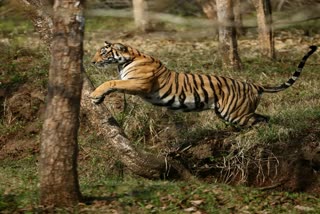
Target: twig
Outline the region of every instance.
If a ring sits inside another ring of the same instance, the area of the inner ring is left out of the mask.
[[[287,180],[284,181],[280,182],[279,182],[275,184],[268,186],[258,188],[258,190],[264,191],[277,188],[278,187],[283,185]]]

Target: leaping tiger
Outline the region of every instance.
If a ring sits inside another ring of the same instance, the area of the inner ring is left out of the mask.
[[[302,59],[292,76],[288,81],[278,86],[272,87],[251,83],[244,82],[227,77],[203,74],[179,73],[172,71],[165,67],[161,61],[150,56],[142,53],[136,49],[119,43],[114,43],[105,42],[104,46],[100,48],[93,58],[92,63],[99,67],[104,67],[110,64],[118,64],[119,80],[111,80],[103,83],[91,93],[90,97],[95,104],[99,104],[104,100],[105,96],[115,91],[119,91],[140,96],[145,100],[157,106],[164,106],[170,109],[176,110],[189,111],[200,111],[210,109],[214,109],[217,115],[224,120],[237,125],[249,127],[261,122],[268,122],[269,117],[261,115],[255,112],[260,100],[262,93],[273,93],[285,90],[292,85],[298,78],[308,58],[317,50],[317,46],[310,46],[310,50]]]

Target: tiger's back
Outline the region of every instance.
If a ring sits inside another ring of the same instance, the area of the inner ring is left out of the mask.
[[[200,111],[210,109],[214,109],[217,115],[226,121],[243,126],[251,126],[259,122],[268,122],[268,117],[255,113],[257,107],[263,91],[271,93],[283,90],[293,84],[296,79],[295,75],[299,75],[306,60],[317,49],[314,48],[306,54],[297,69],[292,78],[288,80],[285,84],[275,87],[266,87],[256,84],[248,83],[221,76],[186,73],[177,73],[168,69],[158,60],[148,55],[143,54],[133,48],[118,43],[112,44],[106,42],[106,45],[94,56],[93,63],[99,66],[114,63],[118,64],[118,71],[121,79],[108,81],[99,86],[91,95],[95,103],[100,103],[106,95],[116,90],[138,95],[147,101],[155,105],[162,106],[175,110],[190,111]]]

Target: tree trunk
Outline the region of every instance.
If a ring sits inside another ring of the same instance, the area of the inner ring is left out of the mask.
[[[215,0],[197,0],[197,2],[201,7],[204,13],[207,17],[208,19],[213,20],[217,20],[217,13],[216,4]],[[218,34],[218,30],[217,30],[216,26],[214,26],[215,28],[214,35],[216,35]]]
[[[245,34],[245,31],[243,25],[242,17],[241,4],[241,0],[234,0],[234,6],[233,8],[235,24],[237,36],[240,36]]]
[[[150,27],[150,23],[148,13],[147,2],[144,0],[133,0],[133,11],[135,24],[137,29],[142,32],[146,32],[148,31]]]
[[[276,58],[275,57],[275,53],[274,42],[272,26],[272,13],[271,4],[270,0],[252,0],[253,3],[255,7],[257,15],[258,28],[260,45],[261,52],[263,56],[266,56],[272,59]]]
[[[222,57],[223,65],[225,67],[230,67],[236,70],[241,70],[242,66],[240,58],[238,54],[237,45],[237,40],[236,31],[234,23],[234,17],[232,0],[217,0],[217,13],[219,24],[219,47],[220,53]]]
[[[56,0],[54,4],[53,23],[53,33],[51,53],[51,63],[49,71],[49,77],[47,103],[41,138],[40,165],[40,203],[45,206],[72,206],[77,204],[80,198],[80,194],[77,171],[77,156],[78,152],[77,137],[79,125],[79,117],[83,66],[82,68],[84,24],[83,11],[81,3],[76,0],[62,1]]]
[[[197,2],[201,7],[204,13],[207,17],[209,19],[215,20],[217,19],[217,15],[216,4],[215,0],[197,0]]]

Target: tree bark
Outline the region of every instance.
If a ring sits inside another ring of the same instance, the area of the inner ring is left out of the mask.
[[[242,17],[241,4],[241,0],[234,0],[234,5],[233,9],[234,15],[235,24],[237,36],[239,36],[244,35],[245,31],[243,25]]]
[[[115,153],[119,155],[120,161],[123,162],[132,173],[146,178],[153,179],[165,178],[169,179],[196,180],[184,166],[169,158],[167,159],[161,156],[157,157],[155,155],[140,151],[133,147],[131,143],[114,119],[104,104],[96,105],[92,104],[88,95],[95,89],[84,71],[83,76],[83,83],[81,103],[81,110],[87,117],[90,124],[106,141],[106,142]],[[32,17],[33,23],[36,26],[38,20],[51,20],[50,12],[37,12],[31,14],[40,14],[48,16],[46,17]],[[46,10],[45,8],[37,7],[37,4],[33,4],[28,0],[22,0],[20,1],[31,9],[38,11]],[[51,30],[47,29],[46,31],[50,34],[40,38],[49,46],[51,46],[52,37]],[[47,27],[51,25],[46,24],[42,27]],[[32,0],[35,1],[42,1],[40,0]]]
[[[201,7],[204,13],[207,17],[208,19],[215,20],[217,19],[217,15],[216,4],[215,0],[197,0],[197,2]]]
[[[79,124],[79,117],[83,66],[82,68],[83,48],[84,22],[82,3],[76,0],[62,1],[56,0],[54,4],[53,12],[53,32],[51,54],[51,63],[49,71],[49,76],[47,102],[43,126],[41,135],[40,168],[39,172],[40,178],[40,203],[45,206],[71,206],[76,205],[79,201],[81,196],[79,188],[77,169],[77,160],[78,148],[77,139]]]
[[[219,24],[219,47],[220,53],[222,57],[223,65],[225,67],[230,67],[236,70],[241,70],[242,64],[240,58],[238,54],[237,41],[236,31],[234,23],[234,17],[232,0],[217,0],[217,13]]]
[[[257,15],[258,28],[260,47],[262,55],[274,59],[275,57],[274,39],[273,35],[272,24],[272,13],[271,4],[270,0],[252,0],[253,3],[255,7]]]
[[[149,20],[147,2],[144,0],[133,0],[133,11],[135,24],[137,29],[142,32],[147,32],[150,28],[150,22]]]
[[[28,16],[31,20],[33,24],[35,29],[39,34],[41,39],[45,41],[49,46],[50,47],[51,45],[53,25],[52,16],[52,5],[50,5],[49,0],[20,0],[21,4],[25,6],[24,8],[27,13]]]
[[[206,15],[209,20],[217,20],[217,14],[216,1],[214,0],[197,0],[197,2],[201,7],[205,15]],[[213,33],[215,35],[219,34],[217,29],[216,26],[214,26],[215,30]]]

